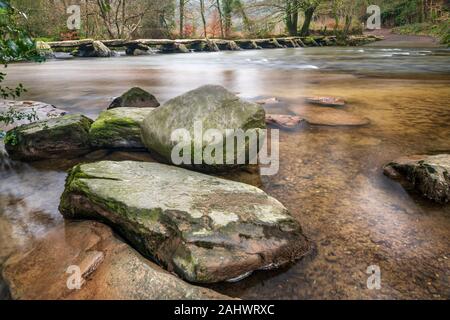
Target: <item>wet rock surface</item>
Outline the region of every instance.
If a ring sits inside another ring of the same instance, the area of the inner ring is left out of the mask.
[[[148,92],[138,87],[133,87],[122,95],[122,96],[115,98],[108,108],[108,109],[121,108],[155,108],[160,106],[160,104],[154,96]]]
[[[92,125],[89,132],[90,141],[92,146],[96,148],[109,148],[144,149],[145,147],[141,139],[141,126],[144,120],[155,108],[114,108],[101,113],[96,121]]]
[[[222,141],[208,143],[200,136],[195,133],[195,124],[201,124],[205,133],[209,129],[219,130],[224,140],[231,134],[226,129],[240,129],[244,131],[261,129],[265,128],[265,111],[260,106],[242,100],[221,86],[207,85],[191,91],[166,102],[163,106],[157,109],[148,117],[144,121],[142,128],[142,135],[144,143],[148,149],[160,155],[167,161],[172,162],[172,150],[178,143],[172,140],[172,133],[178,129],[186,129],[189,133],[192,140],[185,142],[189,149],[195,150],[201,146],[202,150],[208,145],[212,146],[216,145],[222,149],[223,159],[218,163],[208,164],[204,161],[197,165],[194,152],[187,156],[191,158],[190,166],[203,171],[224,171],[235,168],[240,154],[244,153],[248,154],[248,143],[244,149],[231,148],[232,155],[227,155],[227,150]],[[232,157],[234,164],[226,165],[224,160],[228,156]]]
[[[61,200],[60,211],[68,219],[98,219],[111,225],[142,253],[157,260],[169,270],[175,272],[188,281],[202,283],[211,283],[229,280],[245,275],[255,270],[279,267],[302,257],[309,252],[310,246],[299,225],[289,214],[283,205],[259,189],[245,184],[229,181],[179,168],[153,163],[123,162],[100,162],[73,167],[66,183],[66,188]]]
[[[14,255],[6,262],[2,273],[12,298],[20,300],[38,299],[47,300],[61,300],[65,299],[74,300],[116,300],[185,299],[227,299],[227,297],[211,290],[191,285],[170,274],[142,256],[114,235],[109,227],[97,222],[86,221],[82,222],[68,222],[64,225],[52,230],[28,252]],[[78,280],[72,270],[78,270],[81,277],[79,290],[75,289]]]
[[[66,115],[60,117],[36,122],[20,126],[8,131],[4,141],[6,149],[11,158],[19,160],[33,161],[34,160],[58,158],[67,158],[74,157],[88,153],[90,151],[89,134],[89,130],[93,120],[81,115]]]
[[[430,156],[424,155],[418,155],[400,158],[386,165],[384,169],[384,173],[391,178],[399,181],[408,188],[413,188],[419,192],[425,197],[440,203],[448,203],[450,200],[450,153]]]

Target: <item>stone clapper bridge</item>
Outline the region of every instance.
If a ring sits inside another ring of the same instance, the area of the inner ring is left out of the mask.
[[[69,41],[48,42],[45,44],[55,51],[62,51],[76,47],[79,56],[93,56],[88,53],[95,52],[95,45],[103,45],[109,49],[118,49],[125,48],[126,55],[137,55],[149,53],[155,51],[162,53],[170,53],[207,52],[213,52],[231,50],[231,51],[257,49],[293,48],[330,46],[337,45],[339,40],[334,36],[310,36],[306,37],[289,37],[258,39],[243,39],[235,40],[213,39],[180,39],[176,40],[166,39],[149,39],[127,40],[122,39],[104,40],[97,41],[92,39],[75,40]],[[350,45],[361,45],[377,41],[382,40],[382,37],[370,35],[349,36],[346,43]]]

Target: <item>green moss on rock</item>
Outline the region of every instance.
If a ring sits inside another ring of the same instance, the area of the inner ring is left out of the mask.
[[[77,157],[90,151],[89,136],[89,130],[92,123],[92,120],[82,115],[64,115],[57,118],[40,121],[20,126],[8,131],[5,141],[5,147],[10,156],[14,159],[31,161],[44,159]]]
[[[97,120],[92,124],[89,134],[92,146],[99,148],[145,148],[141,140],[141,126],[146,116],[147,116],[155,109],[151,108],[116,108],[102,112]]]

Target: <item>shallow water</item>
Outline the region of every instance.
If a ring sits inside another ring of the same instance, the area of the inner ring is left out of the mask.
[[[239,283],[215,285],[215,289],[230,295],[245,298],[284,299],[425,298],[450,298],[450,206],[436,205],[405,189],[382,175],[382,166],[401,155],[450,152],[450,51],[443,49],[391,49],[363,48],[319,48],[270,50],[90,59],[53,60],[43,64],[18,64],[8,67],[8,83],[22,82],[29,90],[24,98],[52,103],[64,109],[94,117],[116,96],[133,86],[139,86],[155,94],[161,102],[204,84],[221,84],[246,99],[256,100],[262,97],[276,97],[283,103],[266,107],[270,113],[289,113],[289,107],[303,105],[304,96],[319,95],[341,96],[349,102],[345,110],[369,118],[372,125],[357,128],[343,127],[303,126],[297,130],[281,132],[280,158],[281,163],[279,175],[263,178],[263,189],[284,203],[301,224],[306,234],[316,245],[315,253],[292,266],[277,271],[259,272]],[[68,164],[51,162],[30,165],[14,163],[4,159],[0,168],[0,263],[13,252],[28,247],[48,230],[62,222],[57,208]],[[381,290],[367,290],[367,266],[378,265],[381,269]]]

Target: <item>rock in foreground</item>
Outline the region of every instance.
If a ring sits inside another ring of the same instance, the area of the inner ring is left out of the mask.
[[[386,175],[401,182],[406,186],[411,186],[417,190],[426,197],[440,203],[446,203],[450,201],[450,154],[442,154],[433,156],[421,155],[400,158],[388,164],[384,169]]]
[[[148,116],[155,108],[115,108],[101,113],[96,121],[92,125],[89,133],[90,137],[91,145],[98,148],[145,148],[141,139],[141,126],[146,116]]]
[[[309,251],[309,243],[303,234],[299,225],[282,204],[259,189],[255,187],[210,176],[171,166],[154,163],[124,162],[104,162],[76,166],[71,171],[66,183],[66,188],[61,200],[60,211],[66,218],[77,219],[98,219],[106,222],[112,226],[142,253],[157,260],[169,270],[175,272],[188,281],[200,283],[213,283],[237,278],[259,269],[275,268],[300,258]]]
[[[155,111],[145,119],[142,128],[143,141],[147,148],[163,157],[167,162],[172,162],[172,151],[179,141],[172,140],[172,134],[177,130],[181,129],[187,131],[191,140],[184,142],[190,152],[186,157],[190,159],[182,164],[198,170],[210,172],[225,171],[246,163],[238,163],[239,155],[248,154],[249,148],[248,143],[237,148],[227,150],[223,142],[231,138],[235,131],[239,129],[245,132],[252,130],[256,133],[259,129],[265,128],[265,111],[261,106],[240,100],[237,96],[220,86],[207,85],[184,94],[169,101]],[[202,151],[211,146],[215,146],[221,149],[222,158],[217,162],[214,158],[214,163],[207,163],[203,160],[198,163],[195,158],[195,153],[202,155]],[[221,134],[221,139],[213,144],[205,140],[203,135],[195,133],[196,125],[201,125],[204,134],[210,129],[214,129]],[[228,164],[224,159],[232,159],[233,164]],[[226,129],[231,129],[231,132]]]
[[[62,299],[77,300],[146,300],[213,299],[226,299],[227,297],[210,290],[193,286],[166,272],[158,266],[139,255],[136,251],[114,236],[110,228],[97,222],[71,222],[52,231],[39,241],[33,250],[27,253],[14,256],[7,261],[3,270],[3,276],[9,287],[11,298],[19,300],[58,300]],[[75,285],[75,275],[69,267],[78,266],[81,273],[81,290],[69,289],[67,284]]]
[[[107,109],[122,108],[155,108],[160,106],[160,104],[154,96],[148,92],[138,87],[134,87],[126,92],[121,96],[115,99]]]
[[[66,115],[56,118],[32,123],[20,126],[7,132],[5,139],[5,146],[8,153],[13,159],[30,161],[37,160],[59,158],[67,158],[76,157],[90,152],[89,135],[89,130],[93,120],[81,115]]]

